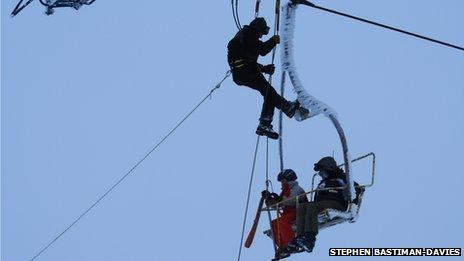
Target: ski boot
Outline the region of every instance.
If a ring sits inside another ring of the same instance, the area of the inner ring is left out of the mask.
[[[289,257],[290,257],[291,253],[289,253],[285,250],[287,249],[281,249],[277,251],[274,258],[271,260],[274,261],[281,260],[286,258]]]
[[[257,128],[255,133],[258,135],[262,136],[266,136],[271,139],[275,139],[275,140],[279,138],[279,134],[272,129],[272,125],[270,124],[266,124],[260,123]]]
[[[306,233],[303,237],[299,237],[297,240],[298,243],[306,252],[311,253],[313,250],[315,246],[316,237],[315,234],[311,233]]]
[[[300,104],[299,104],[298,100],[293,101],[295,102],[288,102],[287,106],[286,106],[282,108],[282,112],[284,112],[287,117],[292,118],[295,114],[296,110],[300,108]]]

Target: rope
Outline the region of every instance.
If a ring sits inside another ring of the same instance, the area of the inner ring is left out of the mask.
[[[266,143],[266,181],[265,179],[266,192],[269,193],[269,184],[272,184],[269,178],[269,139],[267,136]],[[278,35],[279,34],[280,12],[280,0],[276,0],[275,7],[274,31],[274,35]],[[273,241],[273,245],[275,253],[274,252],[275,256],[277,256],[278,248],[276,240],[276,237],[272,228],[272,220],[270,208],[266,205],[266,210],[268,217],[269,223],[271,230],[271,234]],[[269,88],[272,88],[272,75],[273,74],[269,75],[269,81],[270,87],[266,90],[266,94],[265,101],[267,100]],[[276,45],[273,49],[272,54],[271,64],[275,64],[274,63],[276,52]]]
[[[266,179],[265,184],[267,193],[268,195],[269,189],[269,184],[272,184],[269,178],[269,138],[267,138],[266,143]],[[266,210],[270,226],[271,230],[270,229],[272,240],[273,238],[273,245],[275,253],[276,256],[278,249],[278,248],[276,240],[276,235],[274,235],[274,232],[272,228],[272,218],[270,209],[268,205],[266,203]]]
[[[404,30],[383,24],[362,18],[344,13],[326,8],[322,7],[316,5],[306,1],[302,1],[301,4],[303,4],[313,8],[328,12],[334,14],[346,17],[352,19],[370,24],[401,33],[408,35],[425,40],[438,44],[448,47],[464,51],[464,47],[462,47],[442,41],[414,33]]]
[[[236,14],[236,10],[234,6],[234,0],[231,0],[231,8],[234,21],[237,28],[239,31],[241,28],[241,27],[237,19],[237,15],[239,14]]]
[[[246,204],[244,216],[242,227],[241,238],[239,247],[238,258],[237,260],[239,261],[241,260],[241,256],[243,241],[245,231],[245,227],[248,213],[250,198],[252,185],[254,174],[258,149],[259,145],[260,136],[257,136],[257,139],[254,152],[252,167],[249,184],[248,188],[248,192],[246,202]]]
[[[255,9],[255,17],[256,19],[259,15],[260,7],[261,0],[256,0]]]
[[[241,238],[239,247],[238,256],[237,260],[240,261],[241,259],[242,248],[244,235],[249,206],[249,203],[251,194],[251,190],[254,173],[256,162],[257,153],[259,145],[260,136],[258,135],[255,149],[249,185],[244,216],[242,226]],[[266,143],[266,181],[265,183],[266,187],[266,191],[269,191],[269,185],[273,186],[272,183],[269,179],[269,148],[269,139],[267,136]],[[274,24],[274,36],[277,32],[278,35],[279,26],[278,28],[279,21],[280,7],[280,1],[278,0],[276,2],[276,16]],[[257,0],[255,8],[255,17],[257,17],[259,13],[259,8],[260,0]],[[273,239],[275,252],[277,253],[277,247],[275,243],[275,239],[272,233],[272,225],[271,227],[271,234]],[[276,47],[274,47],[272,55],[272,65],[275,59]],[[266,207],[268,215],[269,221],[272,222],[271,215],[269,207]],[[268,97],[268,92],[270,87],[267,88],[266,93],[264,98],[264,102],[266,102]],[[269,75],[269,84],[272,85],[272,75]],[[236,7],[238,1],[236,0]],[[236,13],[238,10],[236,8]],[[235,12],[234,17],[235,19]]]
[[[222,83],[231,75],[230,69],[221,81],[190,111],[170,132],[166,135],[140,160],[125,174],[113,185],[88,208],[59,234],[35,255],[30,259],[30,261],[34,260],[42,254],[46,250],[51,246],[70,229],[76,224],[87,214],[111,192],[131,174],[143,161],[149,157],[151,153],[155,151],[167,138],[191,116],[197,109],[201,105],[205,102],[207,98],[211,97],[212,93],[216,90],[220,88]]]
[[[242,27],[240,21],[239,15],[238,4],[238,0],[235,0],[235,4],[234,5],[234,0],[232,0],[232,10],[234,15],[234,19],[237,27],[239,31]]]

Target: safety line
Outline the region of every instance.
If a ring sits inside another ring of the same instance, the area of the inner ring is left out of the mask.
[[[265,182],[266,194],[269,194],[269,184],[273,184],[272,183],[269,178],[269,139],[267,136],[266,143],[266,178]],[[280,21],[280,0],[276,0],[275,4],[275,8],[274,31],[274,35],[279,35],[280,25],[279,27]],[[266,210],[270,227],[271,229],[271,234],[274,251],[275,256],[277,256],[278,248],[276,240],[272,226],[272,218],[270,210],[266,203]],[[274,64],[276,53],[277,46],[273,47],[272,55],[271,64]],[[270,85],[266,91],[266,95],[265,100],[267,99],[269,88],[273,88],[272,85],[272,73],[269,77],[269,85]]]
[[[77,218],[64,230],[59,234],[35,255],[30,259],[30,261],[34,260],[38,257],[69,230],[77,223],[88,213],[100,202],[135,170],[143,161],[149,157],[151,153],[155,151],[179,126],[183,124],[185,120],[191,116],[206,100],[210,97],[214,91],[220,88],[222,83],[230,76],[231,72],[229,69],[224,77],[195,107],[166,135],[140,160],[124,175],[101,196],[89,207]]]
[[[241,255],[243,242],[248,212],[252,186],[254,174],[256,163],[257,154],[259,146],[260,137],[258,134],[257,137],[254,153],[252,167],[249,184],[248,188],[248,192],[246,202],[246,204],[244,216],[242,227],[241,238],[239,247],[238,258],[237,260],[240,261],[241,259]]]
[[[301,1],[300,3],[310,7],[314,8],[334,14],[342,16],[370,24],[377,26],[394,31],[408,35],[425,40],[438,44],[463,51],[464,51],[463,47],[452,44],[442,41],[425,36],[414,33],[404,30],[383,24],[362,18],[344,13],[326,8],[319,6],[316,5],[306,1]]]

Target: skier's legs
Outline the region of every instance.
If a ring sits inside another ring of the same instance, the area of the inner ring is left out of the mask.
[[[292,228],[293,223],[294,224],[296,217],[296,211],[292,211],[283,215],[282,215],[279,221],[279,225],[280,225],[279,229],[281,230],[280,235],[281,233],[281,243],[283,247],[287,247],[288,243],[295,237],[295,234]]]
[[[307,214],[306,215],[307,207],[308,209],[309,205],[314,204],[314,202],[310,202],[308,203],[301,203],[298,205],[297,212],[297,236],[303,236],[305,231],[305,227],[306,223],[305,222]]]
[[[305,225],[304,234],[309,233],[316,235],[318,234],[318,214],[322,212],[323,210],[327,209],[331,209],[344,210],[343,206],[339,203],[335,201],[327,200],[329,201],[322,201],[312,204],[308,205],[306,211]]]

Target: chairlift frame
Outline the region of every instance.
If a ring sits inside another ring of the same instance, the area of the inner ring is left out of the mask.
[[[50,15],[54,13],[54,8],[70,7],[75,9],[76,10],[81,9],[79,8],[83,5],[90,5],[96,1],[97,0],[57,0],[52,3],[48,0],[39,0],[40,3],[47,8],[45,12],[45,14]],[[15,7],[11,14],[12,18],[13,17],[15,16],[31,3],[34,0],[29,0],[23,4],[22,4],[24,0],[20,0]]]

